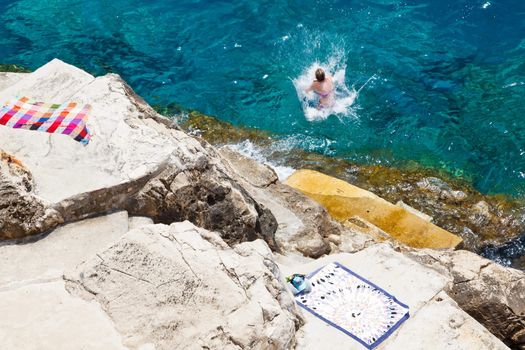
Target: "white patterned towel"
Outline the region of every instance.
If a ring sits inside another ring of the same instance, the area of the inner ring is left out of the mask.
[[[336,262],[327,265],[311,274],[308,278],[312,286],[311,293],[296,295],[296,300],[299,305],[319,318],[350,336],[369,349],[373,349],[383,341],[409,317],[409,308],[394,297],[375,285]]]

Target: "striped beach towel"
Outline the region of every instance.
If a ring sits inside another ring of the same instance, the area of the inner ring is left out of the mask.
[[[30,102],[26,96],[18,100],[10,102],[0,109],[0,125],[2,125],[16,129],[24,129],[52,133],[68,135],[77,141],[85,145],[89,143],[91,136],[86,125],[88,116],[91,109],[91,105],[78,105],[77,103],[71,102],[60,104],[48,104],[40,102]]]

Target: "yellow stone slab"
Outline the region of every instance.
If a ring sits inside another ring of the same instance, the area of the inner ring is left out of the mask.
[[[386,232],[399,241],[416,248],[432,248],[436,249],[455,248],[462,242],[461,238],[425,220],[411,212],[399,206],[393,204],[370,192],[333,177],[311,170],[299,170],[286,180],[286,184],[302,192],[325,207],[336,220],[343,222],[355,216],[361,217]]]

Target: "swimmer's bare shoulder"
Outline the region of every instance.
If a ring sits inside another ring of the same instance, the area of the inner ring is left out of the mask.
[[[320,84],[317,80],[313,80],[312,84],[306,89],[306,92],[310,92],[314,90],[318,90],[320,88]]]

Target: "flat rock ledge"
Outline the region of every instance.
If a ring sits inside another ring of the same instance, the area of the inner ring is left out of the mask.
[[[286,289],[280,272],[266,243],[261,240],[239,244],[232,250],[218,234],[199,228],[187,221],[170,225],[142,225],[126,233],[128,219],[126,211],[107,217],[87,220],[65,226],[31,245],[8,245],[0,247],[2,265],[17,261],[25,268],[20,275],[15,266],[3,270],[0,276],[0,338],[3,347],[11,349],[281,349],[294,348],[296,341],[296,332],[303,323],[291,295]],[[105,240],[94,239],[104,233]],[[60,255],[55,255],[58,247]]]
[[[458,305],[444,290],[450,281],[450,277],[425,266],[394,249],[389,242],[374,245],[352,254],[346,253],[332,254],[319,259],[307,261],[293,256],[280,257],[276,258],[282,271],[286,274],[294,272],[307,273],[315,270],[331,262],[336,261],[350,268],[356,273],[392,294],[410,308],[410,318],[395,332],[375,349],[424,349],[449,350],[508,349],[505,345],[462,309]],[[306,322],[298,334],[298,349],[338,349],[357,350],[364,349],[362,345],[350,339],[347,335],[328,325],[309,313],[304,313]]]

